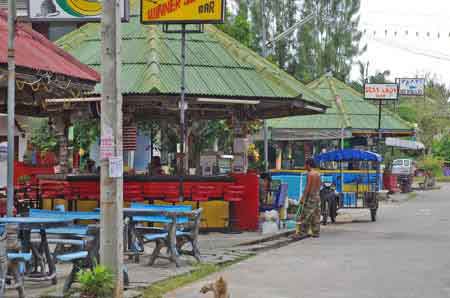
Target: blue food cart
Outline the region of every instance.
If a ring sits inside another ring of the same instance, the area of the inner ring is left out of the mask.
[[[382,177],[380,165],[383,160],[381,156],[373,152],[351,149],[340,150],[332,151],[315,156],[315,160],[321,171],[321,177],[322,181],[332,182],[335,186],[339,196],[338,208],[352,209],[361,208],[370,209],[372,221],[376,221],[376,216],[378,208],[378,198],[377,193],[382,189]],[[299,200],[306,185],[306,177],[307,175],[305,170],[277,170],[271,172],[272,179],[288,184],[288,197],[292,200]]]

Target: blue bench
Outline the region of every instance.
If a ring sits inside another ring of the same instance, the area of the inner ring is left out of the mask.
[[[12,289],[16,289],[20,298],[25,298],[25,293],[23,283],[23,274],[25,271],[24,263],[30,262],[33,254],[14,251],[9,251],[8,243],[9,237],[13,237],[17,240],[17,225],[11,225],[8,226],[4,225],[0,225],[0,297],[3,297],[6,288]],[[12,273],[9,277],[7,274],[8,270]],[[17,246],[13,249],[16,250]]]
[[[149,261],[149,265],[153,265],[157,258],[161,258],[168,259],[176,263],[178,267],[180,264],[178,258],[180,254],[185,254],[190,255],[200,261],[200,253],[198,245],[198,238],[201,214],[202,210],[200,209],[194,211],[191,206],[173,206],[151,205],[133,203],[130,208],[149,210],[162,213],[161,215],[143,216],[134,216],[131,218],[133,229],[138,241],[143,248],[146,243],[156,243]],[[165,228],[145,227],[138,223],[159,224],[165,224]],[[162,255],[161,251],[163,247],[168,247],[169,256]],[[183,246],[187,243],[191,243],[191,250],[183,250]],[[134,259],[139,262],[139,255],[137,254]],[[167,214],[176,214],[173,216],[167,216]]]

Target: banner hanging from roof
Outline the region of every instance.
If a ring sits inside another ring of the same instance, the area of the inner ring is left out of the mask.
[[[384,84],[365,84],[364,89],[364,91],[365,99],[370,100],[397,100],[398,98],[398,85],[394,83],[388,83]]]
[[[416,150],[421,150],[425,149],[425,145],[423,143],[415,141],[406,140],[395,138],[386,138],[386,144],[387,146],[396,147],[407,149]]]
[[[148,23],[187,24],[210,23],[222,23],[224,19],[225,9],[225,0],[141,0],[141,23]]]
[[[400,78],[399,80],[398,78],[399,88],[399,95],[404,96],[425,96],[425,79],[423,78],[410,78],[412,79],[404,78]]]
[[[100,21],[102,13],[102,0],[29,0],[28,5],[28,16],[33,21]],[[121,0],[120,3],[121,14],[122,20],[127,21],[129,18],[129,0]]]

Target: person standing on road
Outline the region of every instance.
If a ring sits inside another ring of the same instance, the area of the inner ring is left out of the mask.
[[[308,173],[307,180],[307,184],[300,203],[303,205],[303,211],[300,216],[299,220],[300,224],[300,228],[295,238],[303,238],[307,236],[311,228],[312,233],[312,237],[318,238],[320,235],[320,190],[321,184],[320,173],[315,169],[315,164],[314,160],[310,158],[306,160],[305,167]]]

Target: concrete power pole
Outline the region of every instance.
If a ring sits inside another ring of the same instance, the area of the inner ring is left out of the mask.
[[[266,19],[265,10],[266,12],[265,2],[264,0],[260,0],[260,4],[262,29],[262,54],[263,58],[267,58],[267,36]],[[265,171],[268,172],[269,170],[269,133],[268,129],[267,120],[263,120],[263,126],[264,148],[264,153]]]
[[[102,90],[101,113],[101,227],[100,263],[112,270],[115,275],[115,283],[114,298],[123,298],[123,292],[123,173],[120,173],[120,177],[116,176],[111,177],[109,172],[111,158],[122,159],[122,97],[120,84],[121,62],[120,56],[121,48],[121,35],[120,30],[121,18],[119,0],[104,0],[103,4],[102,29]]]
[[[15,154],[14,150],[15,124],[15,54],[15,42],[14,44],[16,25],[16,0],[8,0],[8,93],[7,105],[8,121],[8,136],[7,138],[8,142],[7,173],[7,216],[13,216],[14,200],[14,160]]]

